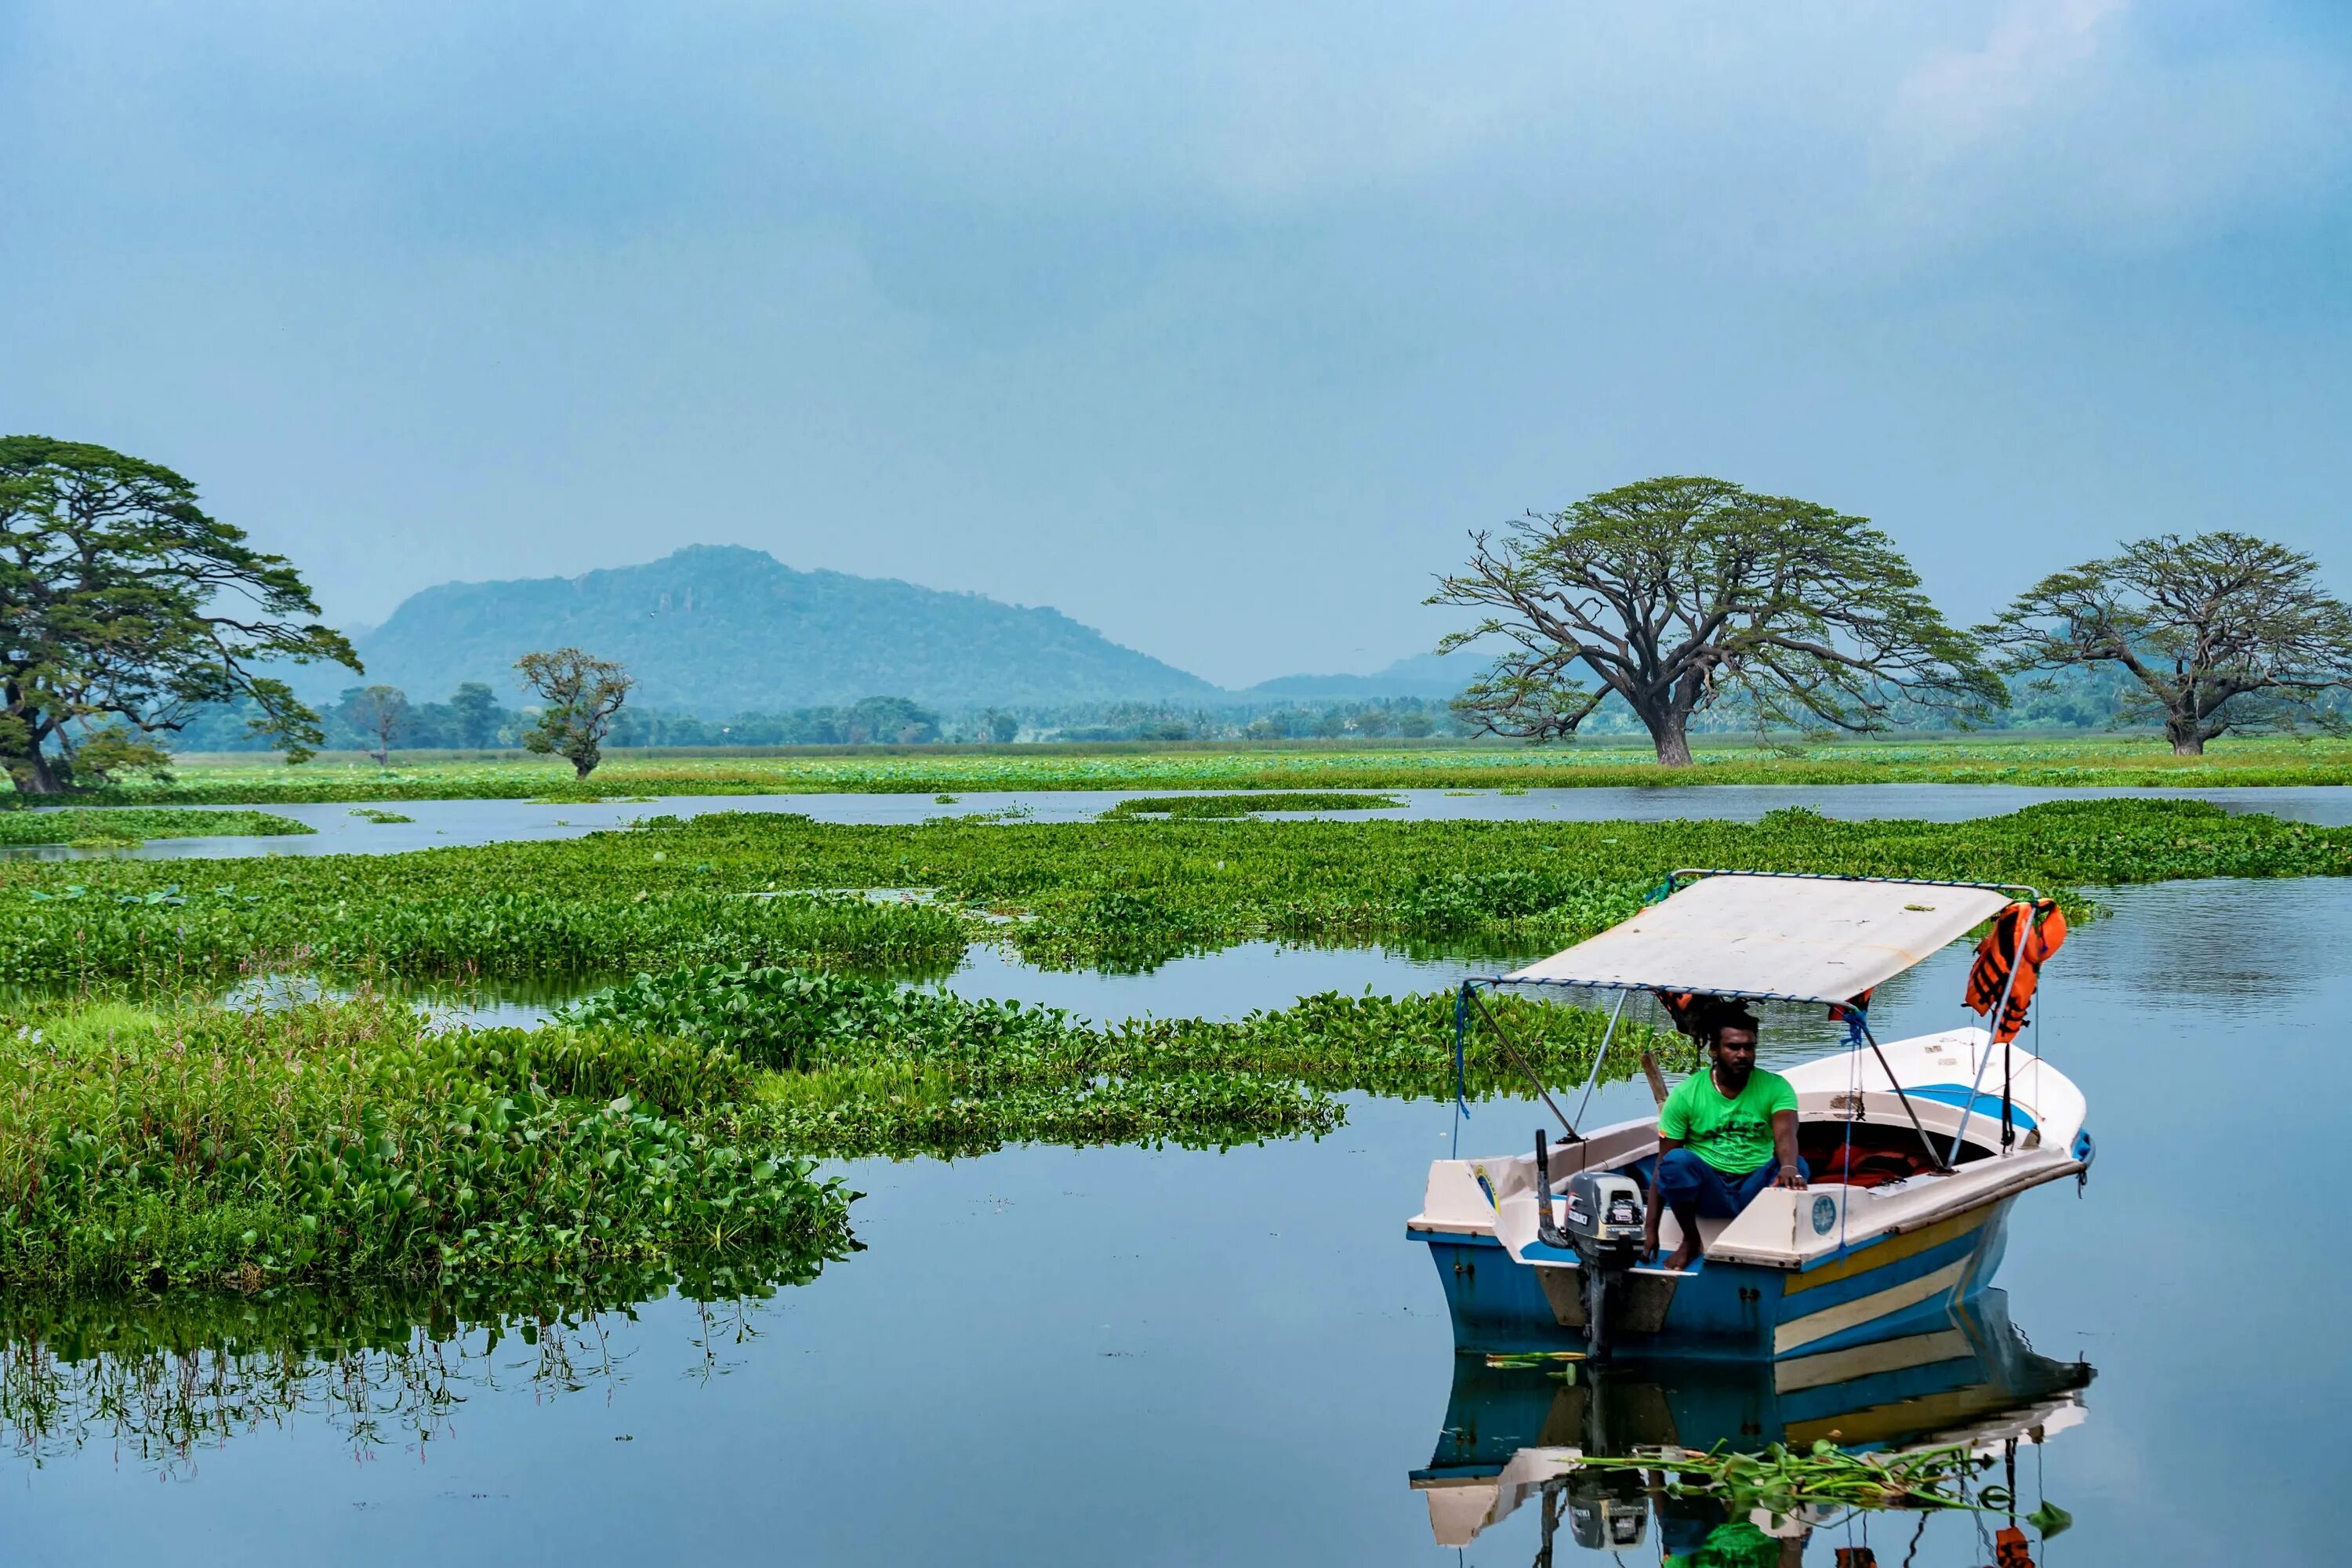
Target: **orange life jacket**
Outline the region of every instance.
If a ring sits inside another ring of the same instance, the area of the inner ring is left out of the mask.
[[[2062,946],[2067,933],[2067,921],[2054,900],[2042,899],[2030,905],[2022,901],[2012,902],[1997,914],[1977,951],[1965,994],[1966,1005],[1984,1016],[2000,1004],[2006,984],[2009,998],[1998,1019],[1992,1020],[1994,1043],[2010,1042],[2022,1028],[2037,983],[2040,966]],[[2009,978],[2013,965],[2016,971],[2013,982]]]

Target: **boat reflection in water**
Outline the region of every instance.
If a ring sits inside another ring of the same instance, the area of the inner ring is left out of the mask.
[[[1545,1552],[1563,1520],[1579,1544],[1608,1551],[1642,1544],[1651,1530],[1654,1489],[1639,1470],[1581,1468],[1584,1455],[1628,1455],[1659,1447],[1758,1452],[1776,1444],[1801,1450],[1825,1437],[1855,1453],[1966,1443],[1987,1449],[2042,1441],[2080,1421],[2091,1367],[2038,1355],[2009,1321],[2004,1292],[1988,1289],[1953,1311],[1947,1322],[1816,1355],[1767,1363],[1588,1363],[1495,1364],[1482,1355],[1458,1354],[1445,1425],[1428,1467],[1412,1472],[1411,1485],[1425,1496],[1437,1544],[1461,1547],[1532,1499],[1541,1506]],[[1726,1518],[1720,1505],[1704,1498],[1655,1496],[1656,1531],[1667,1554],[1691,1554]],[[1800,1533],[1811,1521],[1801,1519],[1774,1530],[1762,1520],[1768,1533]]]

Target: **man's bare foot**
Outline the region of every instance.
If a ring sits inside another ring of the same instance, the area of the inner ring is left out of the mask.
[[[1696,1237],[1685,1237],[1664,1261],[1663,1268],[1670,1272],[1686,1269],[1700,1255],[1699,1242]]]

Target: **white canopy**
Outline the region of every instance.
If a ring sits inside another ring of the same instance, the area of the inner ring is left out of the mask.
[[[1822,877],[1727,873],[1705,876],[1612,929],[1505,977],[1506,982],[1643,989],[1828,1002],[1844,1001],[1910,968],[2003,908],[2012,894],[1984,887]]]

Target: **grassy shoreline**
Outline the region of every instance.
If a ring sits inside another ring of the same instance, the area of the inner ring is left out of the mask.
[[[2099,735],[2054,739],[1990,735],[1959,738],[1853,741],[1770,748],[1747,741],[1700,742],[1691,768],[1660,768],[1646,745],[1407,747],[1374,744],[1336,746],[905,748],[849,752],[783,750],[761,755],[667,756],[659,752],[616,755],[583,782],[562,763],[524,757],[395,760],[395,767],[322,760],[295,769],[269,761],[210,756],[181,762],[172,784],[135,781],[88,797],[91,803],[164,805],[480,798],[536,798],[578,801],[644,795],[822,793],[966,794],[1003,791],[1494,788],[1733,784],[1827,786],[1858,784],[2008,784],[2038,787],[2221,787],[2352,784],[2352,740],[2260,738],[2220,741],[2202,758],[2177,758],[2150,737]]]

